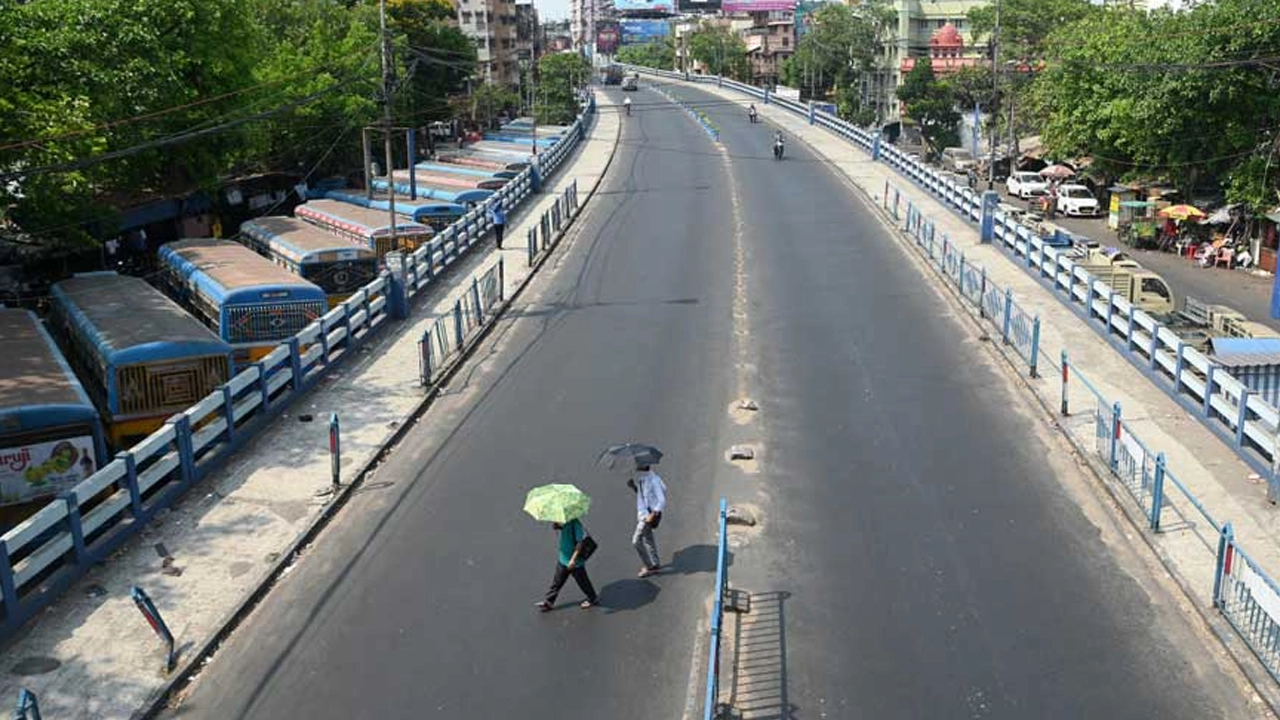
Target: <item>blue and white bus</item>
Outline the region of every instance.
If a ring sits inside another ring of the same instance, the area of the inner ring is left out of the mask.
[[[108,272],[81,274],[53,285],[50,321],[106,423],[107,436],[115,447],[122,448],[160,428],[165,420],[210,394],[232,377],[233,348],[154,287],[139,278]]]
[[[289,339],[327,311],[328,299],[324,290],[281,267],[247,247],[231,241],[215,239],[187,239],[165,244],[159,254],[161,280],[170,294],[233,347],[237,364],[255,361],[270,353],[280,342]]]
[[[259,218],[243,223],[239,232],[248,239],[254,248],[294,274],[317,285],[327,293],[330,307],[335,306],[378,277],[378,256],[372,248],[355,243],[296,218],[273,216]]]

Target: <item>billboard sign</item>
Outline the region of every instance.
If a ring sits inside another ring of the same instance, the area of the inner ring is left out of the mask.
[[[677,4],[678,8],[681,13],[713,13],[721,10],[721,0],[677,0]]]
[[[796,6],[796,0],[722,0],[722,10],[726,12],[772,12],[776,11],[787,12],[793,12]]]
[[[673,0],[615,0],[614,6],[617,11],[626,12],[638,11],[637,12],[671,13],[673,9]]]
[[[621,42],[621,31],[616,23],[598,23],[597,30],[596,48],[598,53],[606,55],[610,55],[615,54]]]
[[[93,474],[96,464],[94,460],[94,439],[89,435],[58,440],[21,445],[0,449],[0,505],[19,503],[59,493],[73,487]]]
[[[667,36],[670,29],[668,22],[664,20],[644,20],[629,19],[621,21],[621,45],[629,45],[642,44],[659,40]]]

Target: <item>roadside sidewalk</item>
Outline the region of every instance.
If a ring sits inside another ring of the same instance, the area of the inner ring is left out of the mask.
[[[1280,511],[1265,500],[1266,485],[1234,452],[1117,353],[1096,332],[1015,262],[993,245],[979,245],[979,230],[886,164],[872,161],[865,152],[834,134],[778,107],[757,105],[765,119],[807,143],[879,205],[887,184],[920,209],[926,218],[936,223],[939,242],[944,234],[965,254],[967,261],[986,267],[988,280],[1012,291],[1019,306],[1042,319],[1040,378],[1027,381],[1054,422],[1060,423],[1081,447],[1090,448],[1095,444],[1094,396],[1077,377],[1069,385],[1071,417],[1058,417],[1061,389],[1060,373],[1056,368],[1060,349],[1068,350],[1073,371],[1078,367],[1109,403],[1120,401],[1126,423],[1152,452],[1165,452],[1169,470],[1200,500],[1219,524],[1230,520],[1241,543],[1259,563],[1273,573],[1280,573]],[[1218,535],[1176,488],[1169,484],[1161,533],[1146,533],[1159,554],[1203,611],[1211,608]],[[701,83],[696,89],[745,105],[750,101],[740,94]],[[928,281],[941,284],[941,278],[931,274]],[[1019,361],[1019,369],[1025,377],[1025,365]]]
[[[425,390],[419,384],[419,339],[436,318],[450,316],[457,300],[471,290],[471,277],[504,260],[503,297],[511,297],[530,275],[525,234],[575,181],[585,205],[612,158],[621,128],[618,112],[598,112],[588,136],[532,199],[509,216],[505,248],[498,252],[489,239],[451,267],[449,278],[432,288],[410,308],[410,317],[360,347],[359,354],[334,370],[211,477],[202,482],[170,510],[164,512],[108,562],[87,574],[5,648],[6,661],[0,668],[0,702],[11,704],[24,686],[37,695],[43,715],[52,718],[128,718],[166,687],[163,647],[130,600],[130,587],[138,584],[152,597],[177,640],[180,664],[220,628],[267,577],[280,558],[321,516],[328,500],[316,494],[329,487],[328,417],[337,412],[341,425],[341,473],[347,485],[409,419],[424,400]]]

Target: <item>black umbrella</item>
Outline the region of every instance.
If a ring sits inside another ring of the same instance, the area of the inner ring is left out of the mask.
[[[656,464],[661,460],[663,453],[656,447],[649,445],[637,443],[625,443],[610,446],[603,451],[597,459],[597,463],[603,465],[609,469],[614,469],[621,458],[631,458],[637,467],[646,466]]]

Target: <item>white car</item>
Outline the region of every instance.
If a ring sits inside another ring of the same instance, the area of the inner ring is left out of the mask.
[[[1077,184],[1067,184],[1059,187],[1057,191],[1057,209],[1059,213],[1069,216],[1092,217],[1099,213],[1099,203],[1086,186]]]
[[[1044,196],[1048,194],[1048,182],[1036,172],[1022,171],[1015,171],[1006,179],[1006,188],[1009,194],[1022,199]]]

